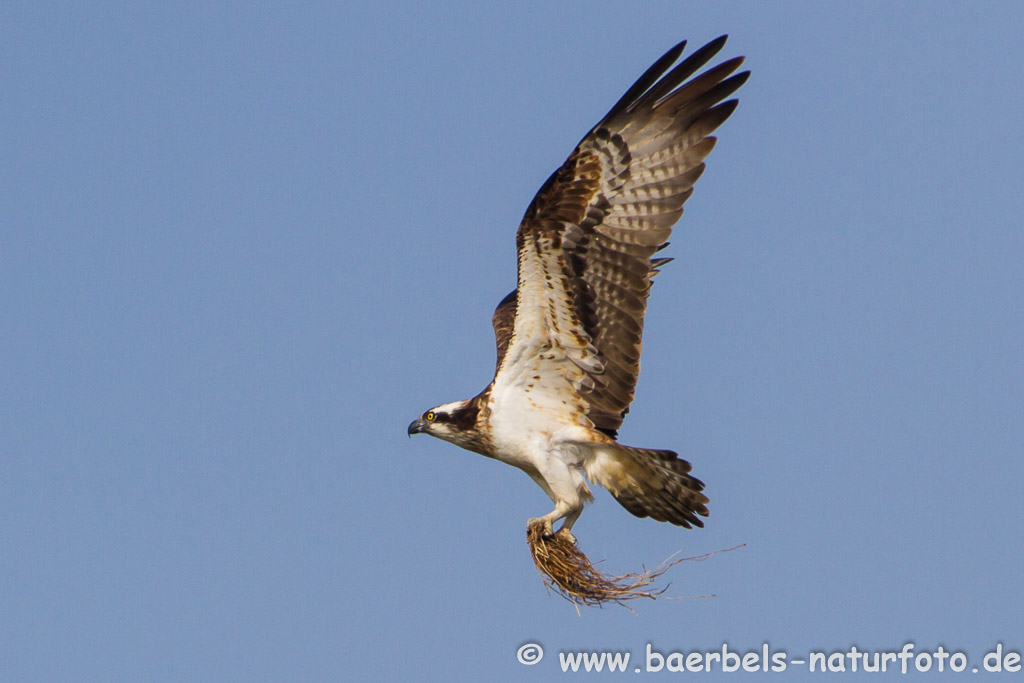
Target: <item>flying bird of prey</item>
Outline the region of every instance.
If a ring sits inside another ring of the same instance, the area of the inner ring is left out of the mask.
[[[686,527],[704,526],[699,516],[708,516],[703,483],[691,475],[691,464],[672,451],[630,447],[615,440],[633,397],[639,372],[644,314],[653,276],[671,259],[654,256],[664,247],[717,139],[710,134],[734,112],[737,100],[724,101],[745,82],[750,72],[734,74],[744,58],[732,58],[693,77],[726,44],[724,35],[701,48],[672,68],[685,50],[685,40],[658,59],[584,137],[561,166],[545,182],[528,207],[517,231],[518,287],[498,304],[492,320],[497,346],[497,368],[492,382],[476,397],[432,407],[409,425],[408,434],[425,433],[524,470],[553,501],[555,509],[527,524],[543,524],[544,534],[552,534],[555,521],[564,520],[561,530],[569,532],[592,496],[586,480],[604,486],[629,513]]]

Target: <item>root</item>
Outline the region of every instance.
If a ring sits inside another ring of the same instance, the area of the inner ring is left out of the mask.
[[[641,598],[656,599],[662,596],[669,586],[653,589],[647,588],[676,564],[689,560],[702,560],[716,553],[667,561],[654,569],[614,576],[599,571],[576,545],[569,534],[559,532],[550,537],[544,538],[542,525],[531,525],[527,531],[527,541],[535,564],[542,575],[547,587],[576,606],[578,611],[580,605],[601,607],[608,603],[615,603],[630,609],[626,602]]]

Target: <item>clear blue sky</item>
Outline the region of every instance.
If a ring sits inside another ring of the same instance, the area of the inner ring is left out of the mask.
[[[7,2],[0,11],[0,677],[10,681],[450,679],[559,680],[558,650],[688,651],[707,649],[811,651],[901,648],[963,650],[974,667],[995,643],[1024,649],[1024,600],[1021,589],[1024,458],[1024,59],[1017,3],[643,3],[365,4],[77,3]],[[676,231],[652,296],[639,394],[620,437],[628,444],[679,450],[707,484],[712,510],[706,529],[690,531],[631,517],[603,492],[575,526],[583,549],[613,573],[745,543],[745,549],[673,569],[671,595],[715,597],[577,612],[545,590],[524,546],[524,521],[551,509],[545,495],[521,472],[426,437],[406,439],[406,424],[427,407],[476,394],[493,372],[492,308],[515,284],[514,230],[533,193],[584,133],[654,59],[682,37],[700,44],[724,32],[753,73]],[[549,653],[533,668],[516,663],[516,649],[536,641]]]

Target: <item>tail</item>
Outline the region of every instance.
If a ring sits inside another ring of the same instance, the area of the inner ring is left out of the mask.
[[[672,451],[636,448],[611,443],[594,447],[584,464],[587,476],[593,481],[605,487],[626,510],[640,518],[648,517],[688,528],[705,526],[697,515],[706,517],[709,513],[706,504],[710,501],[703,493],[704,483],[690,475],[691,465]]]

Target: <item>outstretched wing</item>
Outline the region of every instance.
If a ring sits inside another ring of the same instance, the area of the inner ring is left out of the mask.
[[[506,295],[496,308],[492,317],[492,325],[494,329],[497,351],[496,375],[500,368],[512,336],[516,311],[517,289]]]
[[[666,243],[716,141],[710,134],[734,111],[737,101],[724,101],[744,83],[749,72],[732,75],[744,58],[732,58],[690,80],[725,44],[725,35],[700,49],[669,71],[685,49],[685,41],[674,47],[643,74],[601,121],[582,140],[565,162],[544,184],[528,208],[518,230],[518,286],[514,306],[506,297],[494,315],[499,354],[496,382],[504,380],[529,387],[536,398],[552,406],[565,405],[567,384],[573,386],[572,403],[599,429],[613,436],[632,402],[640,367],[643,321],[652,277],[667,260],[653,257]],[[507,332],[509,312],[515,313],[510,337]]]

